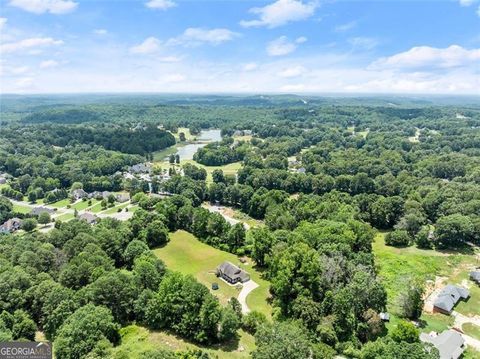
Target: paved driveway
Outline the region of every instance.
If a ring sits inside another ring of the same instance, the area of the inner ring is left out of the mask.
[[[240,292],[238,296],[238,300],[240,303],[242,307],[242,313],[245,314],[249,312],[250,312],[250,310],[246,302],[246,298],[251,291],[252,291],[259,286],[257,283],[252,280],[247,281],[249,282],[244,283]]]

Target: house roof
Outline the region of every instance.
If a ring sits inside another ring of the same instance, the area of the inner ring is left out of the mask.
[[[243,281],[242,282],[247,280],[250,279],[249,274],[237,266],[231,263],[231,262],[226,261],[219,265],[217,269],[223,274],[224,274],[230,278],[239,278]]]
[[[461,299],[465,299],[469,297],[469,291],[465,288],[449,284],[443,288],[439,294],[434,302],[434,307],[450,312],[458,301]]]
[[[0,230],[6,232],[11,232],[19,228],[20,228],[22,222],[21,219],[17,218],[11,218],[5,222],[0,226]]]
[[[72,191],[72,195],[79,196],[87,196],[87,192],[86,192],[82,189],[76,189]]]
[[[480,282],[480,270],[476,271],[474,271],[470,272],[470,278],[475,281],[478,282]]]
[[[461,334],[454,330],[451,329],[443,331],[440,335],[434,335],[423,333],[420,334],[420,339],[421,341],[433,344],[439,351],[440,359],[458,359],[462,354],[465,348],[464,345],[465,341]]]
[[[86,212],[82,214],[77,217],[81,220],[84,220],[89,224],[96,222],[98,219],[98,217],[90,213]]]
[[[35,215],[36,216],[43,212],[46,212],[50,214],[54,212],[54,210],[50,208],[39,206],[41,207],[37,207],[33,208],[31,212],[30,213],[31,215]]]

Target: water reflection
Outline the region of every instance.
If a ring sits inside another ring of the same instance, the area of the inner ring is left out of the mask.
[[[197,141],[202,141],[203,143],[188,144],[184,146],[178,148],[177,154],[179,155],[181,160],[189,160],[193,159],[193,156],[199,148],[204,147],[208,142],[221,141],[221,131],[218,129],[212,129],[210,130],[206,130],[202,131],[197,137]]]

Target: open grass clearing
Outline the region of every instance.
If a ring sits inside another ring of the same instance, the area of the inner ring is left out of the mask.
[[[120,358],[136,359],[143,353],[149,350],[160,349],[166,349],[176,351],[194,349],[201,349],[209,353],[212,358],[225,359],[231,358],[236,359],[251,358],[250,354],[255,348],[254,337],[240,329],[239,332],[239,337],[229,342],[222,345],[214,345],[207,347],[195,344],[187,341],[173,334],[166,331],[151,331],[143,327],[135,325],[131,325],[120,329],[121,340],[121,344],[113,349],[113,358]]]
[[[480,326],[478,326],[472,323],[465,323],[467,324],[463,324],[462,329],[464,332],[466,334],[478,340],[480,340]]]
[[[127,203],[123,203],[119,205],[112,207],[101,213],[106,214],[112,214],[117,213],[119,209],[123,210],[125,208],[129,205],[128,201]]]
[[[467,280],[468,273],[477,261],[474,255],[432,250],[423,250],[412,246],[404,248],[398,248],[386,246],[384,240],[385,233],[378,233],[372,246],[374,253],[379,276],[385,286],[388,296],[387,303],[388,309],[394,316],[398,311],[396,302],[399,294],[405,291],[410,278],[415,278],[421,281],[434,280],[436,276],[446,277],[445,283],[460,284],[464,283],[470,285],[471,297],[467,302],[460,301],[454,310],[465,315],[471,315],[480,314],[480,289]],[[432,314],[424,313],[420,319],[422,326],[421,330],[427,332],[434,330],[441,332],[453,324],[453,317],[441,314]]]
[[[13,205],[13,212],[24,214],[30,213],[32,209],[31,207],[22,205],[15,203]]]
[[[62,215],[61,215],[55,218],[55,220],[63,221],[64,222],[74,219],[75,217],[73,213],[67,213]]]
[[[154,252],[159,258],[163,260],[169,269],[192,275],[200,282],[207,286],[212,293],[217,296],[222,304],[226,304],[231,297],[237,297],[240,290],[235,286],[229,285],[222,280],[216,277],[215,272],[216,267],[224,261],[229,261],[237,265],[247,271],[255,282],[259,284],[259,287],[253,290],[247,297],[247,304],[251,310],[256,310],[262,312],[267,316],[271,316],[271,307],[267,301],[269,294],[269,282],[263,279],[261,273],[253,268],[250,260],[247,265],[240,263],[237,257],[233,254],[219,250],[201,242],[191,234],[185,231],[178,231],[170,234],[170,242],[163,247],[155,249]],[[216,290],[211,289],[212,283],[218,283],[220,289]]]
[[[61,208],[65,207],[71,203],[70,199],[66,198],[56,202],[50,203],[52,204],[47,204],[48,206],[57,208]]]

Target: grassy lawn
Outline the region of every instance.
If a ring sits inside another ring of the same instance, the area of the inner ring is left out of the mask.
[[[427,313],[423,313],[419,321],[425,325],[421,327],[421,332],[426,332],[428,333],[432,331],[441,332],[453,326],[454,318],[450,316],[438,313],[432,314]]]
[[[114,214],[118,212],[118,209],[122,209],[122,210],[130,204],[127,202],[108,209],[104,212],[102,213],[107,214]]]
[[[259,284],[259,287],[252,291],[247,298],[247,303],[250,309],[262,312],[268,316],[271,316],[271,308],[267,301],[269,294],[269,282],[261,278],[261,273],[257,271],[250,265],[241,264],[235,255],[214,248],[197,240],[192,234],[184,231],[179,231],[170,234],[170,241],[166,246],[154,250],[155,254],[164,261],[168,268],[186,274],[191,274],[198,280],[209,288],[213,294],[217,296],[223,305],[232,297],[238,297],[239,290],[235,286],[231,286],[215,276],[215,268],[224,261],[229,261],[245,269],[250,275],[252,279]],[[219,289],[215,291],[211,290],[211,286],[214,282],[219,284]]]
[[[188,163],[192,164],[198,167],[205,168],[207,172],[207,182],[212,182],[212,172],[217,169],[218,169],[222,170],[225,175],[235,175],[242,166],[242,162],[237,162],[228,164],[221,166],[206,166],[198,163],[193,160],[181,160],[181,165]]]
[[[480,340],[480,326],[470,323],[467,323],[462,326],[462,329],[465,333],[466,334],[478,340]]]
[[[70,201],[71,200],[67,198],[50,204],[48,204],[48,206],[57,208],[61,208],[65,207],[71,203]]]
[[[92,205],[89,209],[90,212],[97,213],[101,211],[102,211],[101,202],[102,201],[98,201],[98,202]]]
[[[81,201],[79,201],[71,206],[72,209],[77,209],[78,211],[83,210],[90,206],[87,199],[87,201],[79,200]],[[92,206],[94,203],[94,201],[92,201]]]
[[[461,254],[418,249],[414,246],[403,248],[387,247],[384,242],[384,233],[380,233],[376,236],[373,247],[376,263],[380,277],[387,291],[388,310],[393,314],[397,313],[396,301],[399,293],[405,290],[409,278],[417,278],[422,281],[435,280],[435,276],[443,276],[447,277],[444,283],[461,284],[467,279],[470,268],[476,264],[476,258],[471,254]],[[424,313],[420,319],[424,325],[421,330],[425,332],[435,331],[440,332],[453,324],[453,317],[441,314],[430,314]],[[460,301],[455,310],[465,315],[471,315],[480,314],[480,288],[467,281],[466,284],[470,285],[471,298],[466,302]],[[392,322],[397,321],[394,316]]]
[[[56,220],[65,221],[63,222],[68,221],[72,219],[75,218],[73,213],[67,213],[62,215],[61,215],[55,218]]]
[[[13,212],[15,212],[25,214],[30,213],[32,209],[30,207],[17,204],[13,204]]]
[[[121,345],[114,348],[113,359],[119,357],[133,359],[138,358],[141,353],[149,350],[162,348],[175,351],[177,350],[200,349],[207,351],[212,358],[225,359],[231,358],[235,359],[250,358],[250,352],[255,348],[254,339],[251,335],[241,330],[239,332],[239,338],[223,345],[216,345],[209,347],[205,347],[194,344],[167,332],[163,331],[150,331],[146,328],[134,325],[131,325],[120,329],[121,339]],[[238,347],[243,347],[245,351],[239,351]]]

